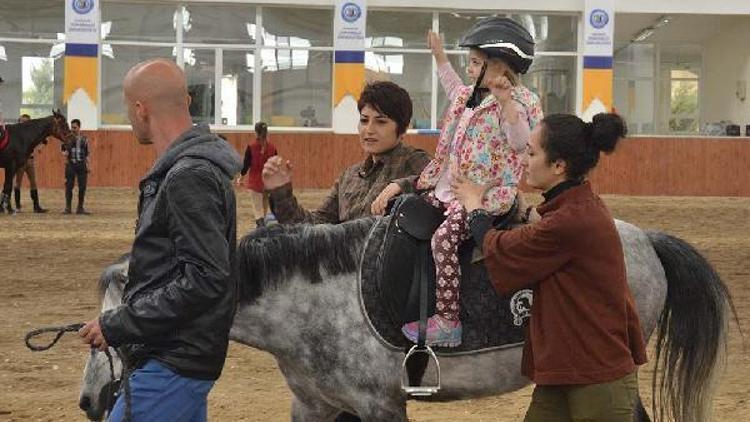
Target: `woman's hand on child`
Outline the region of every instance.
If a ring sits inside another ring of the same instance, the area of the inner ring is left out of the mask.
[[[283,186],[291,182],[292,178],[292,166],[289,161],[280,156],[273,156],[265,163],[262,172],[262,178],[265,190],[271,190]]]
[[[502,75],[499,75],[489,80],[488,86],[491,92],[497,99],[500,104],[504,106],[508,104],[512,101],[512,91],[514,86],[510,79],[506,76]]]
[[[434,57],[438,65],[448,62],[448,60],[444,50],[443,44],[439,34],[432,31],[428,31],[427,38],[427,42],[428,46],[431,50]]]
[[[452,174],[451,190],[456,199],[463,205],[467,212],[467,213],[479,208],[482,208],[482,198],[489,187],[475,183],[457,172],[453,171]]]
[[[400,194],[402,190],[400,186],[396,183],[389,183],[383,190],[376,198],[373,202],[371,206],[371,211],[373,215],[383,215],[390,199]]]

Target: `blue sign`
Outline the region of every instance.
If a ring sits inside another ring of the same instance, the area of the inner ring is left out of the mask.
[[[342,7],[341,16],[344,21],[350,23],[357,21],[362,15],[362,10],[357,4],[353,3],[345,3]]]
[[[609,18],[608,14],[605,10],[599,9],[595,9],[591,12],[589,21],[592,26],[597,29],[601,29],[605,27],[609,22]]]
[[[72,7],[75,12],[83,15],[89,13],[94,7],[94,0],[72,0]]]

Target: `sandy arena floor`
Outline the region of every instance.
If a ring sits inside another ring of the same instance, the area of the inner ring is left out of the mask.
[[[63,191],[57,190],[41,191],[42,204],[52,210],[46,215],[31,214],[28,209],[15,216],[0,215],[0,382],[0,421],[82,421],[86,418],[78,408],[78,391],[87,351],[74,336],[66,336],[51,352],[31,353],[23,345],[23,334],[36,327],[84,321],[97,315],[96,283],[102,269],[130,248],[135,218],[136,191],[127,189],[91,189],[88,197],[91,216],[62,216]],[[747,334],[750,325],[750,198],[684,198],[607,196],[606,200],[615,216],[645,228],[661,229],[686,239],[703,251],[717,268],[732,292],[741,324]],[[215,421],[289,421],[290,395],[272,357],[266,353],[232,344],[224,373],[209,397],[209,419]],[[531,393],[528,388],[516,393],[490,398],[442,404],[409,403],[409,417],[414,421],[521,421]],[[728,366],[722,376],[715,402],[715,421],[750,421],[750,357],[734,324],[730,330]],[[252,228],[249,200],[239,191],[239,234]],[[304,205],[316,206],[325,191],[307,191],[299,196]],[[641,370],[641,391],[644,399],[650,399],[650,378]],[[24,205],[31,205],[24,190]]]

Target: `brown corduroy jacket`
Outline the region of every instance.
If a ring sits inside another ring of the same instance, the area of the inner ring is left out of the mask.
[[[635,305],[627,283],[623,250],[612,216],[601,200],[592,190],[588,182],[568,189],[538,207],[542,221],[513,230],[488,232],[483,241],[485,262],[495,289],[503,295],[526,287],[533,290],[533,304],[522,361],[522,373],[536,383],[542,385],[596,384],[616,380],[630,373],[647,361],[643,336]]]
[[[293,193],[291,183],[269,191],[270,197],[273,203],[273,211],[279,223],[311,223],[315,224],[326,223],[335,224],[371,215],[371,204],[388,184],[392,182],[400,184],[403,193],[413,193],[416,179],[430,160],[430,156],[424,151],[400,142],[396,147],[380,156],[376,163],[370,155],[363,161],[348,168],[342,173],[320,207],[312,211],[305,210],[298,202]]]

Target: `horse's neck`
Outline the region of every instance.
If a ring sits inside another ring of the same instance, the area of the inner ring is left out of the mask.
[[[34,148],[43,141],[51,134],[54,123],[54,117],[45,117],[47,118],[35,119],[23,124],[18,128],[19,132],[19,136],[28,151]]]

